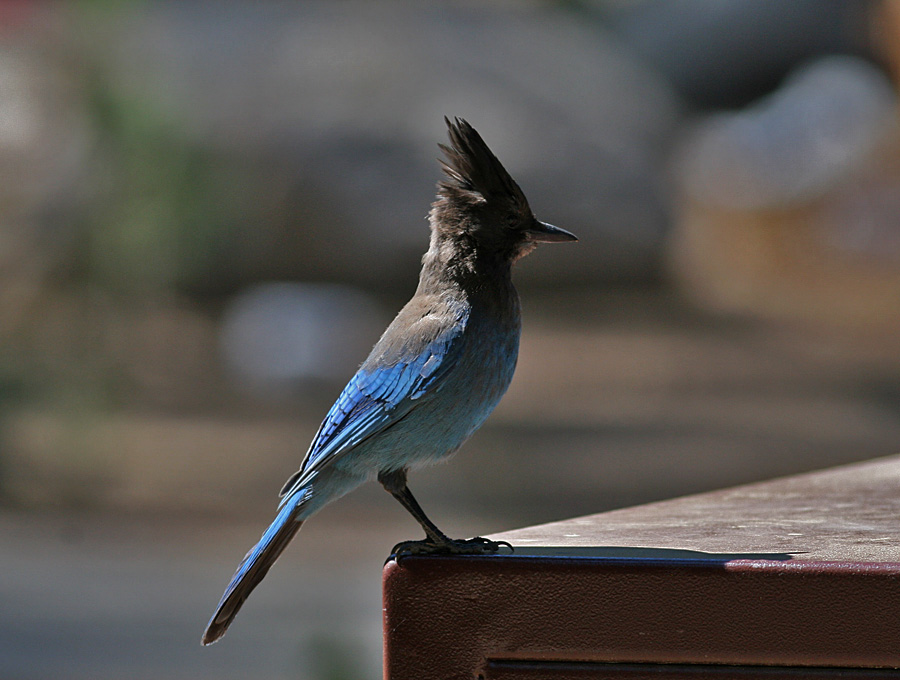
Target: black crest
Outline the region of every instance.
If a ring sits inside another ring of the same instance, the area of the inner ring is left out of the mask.
[[[439,182],[439,194],[443,197],[450,199],[457,197],[460,191],[477,194],[488,202],[499,199],[520,204],[523,208],[527,207],[527,202],[521,190],[475,129],[464,119],[456,118],[454,122],[445,117],[451,145],[438,144],[448,159],[440,161],[449,179]]]

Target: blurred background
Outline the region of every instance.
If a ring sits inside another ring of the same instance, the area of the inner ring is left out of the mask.
[[[272,518],[280,485],[295,470],[324,413],[391,318],[414,290],[438,168],[436,143],[445,139],[444,115],[468,118],[519,182],[539,217],[577,233],[579,244],[541,249],[516,268],[525,313],[517,379],[495,414],[450,465],[414,474],[410,484],[436,522],[451,535],[472,536],[900,452],[900,142],[896,88],[900,64],[900,5],[890,0],[592,0],[457,2],[36,2],[0,2],[0,611],[0,678],[379,678],[381,646],[380,569],[392,544],[420,533],[412,519],[375,484],[338,501],[310,522],[246,606],[223,642],[201,650],[199,634],[238,562]]]

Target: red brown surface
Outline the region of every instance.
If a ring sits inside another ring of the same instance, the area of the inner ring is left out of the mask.
[[[900,660],[900,457],[509,532],[498,536],[518,547],[515,555],[483,557],[412,557],[386,564],[384,575],[385,627],[385,676],[391,680],[411,678],[714,677],[900,677],[900,672],[839,673],[828,668],[899,668]],[[726,663],[749,668],[721,668]]]

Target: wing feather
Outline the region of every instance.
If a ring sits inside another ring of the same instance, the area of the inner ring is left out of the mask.
[[[285,484],[281,492],[282,503],[301,487],[305,486],[315,473],[336,458],[344,455],[364,441],[403,418],[417,405],[419,399],[440,386],[440,380],[454,363],[454,359],[459,350],[459,340],[464,327],[463,323],[455,326],[452,333],[447,333],[431,342],[412,360],[374,369],[361,368],[346,386],[324,419],[298,471]]]

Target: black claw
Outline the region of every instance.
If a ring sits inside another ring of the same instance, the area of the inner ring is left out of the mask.
[[[514,552],[513,546],[505,541],[494,541],[481,537],[475,537],[470,539],[450,539],[440,542],[435,542],[430,539],[415,541],[404,541],[394,546],[388,559],[394,558],[399,561],[402,557],[413,555],[444,554],[467,555],[475,555],[496,554],[503,548],[508,548],[510,552]]]

